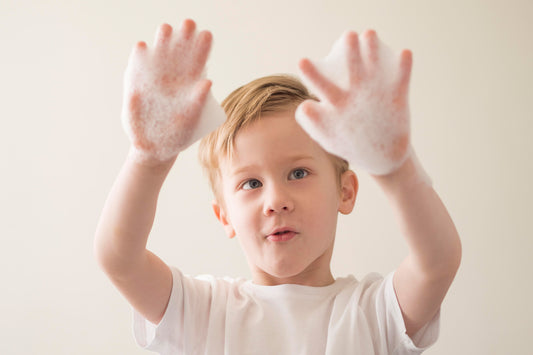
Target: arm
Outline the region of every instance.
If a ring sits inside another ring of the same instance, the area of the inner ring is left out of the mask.
[[[407,329],[407,334],[411,336],[430,320],[438,310],[459,266],[461,255],[461,245],[456,229],[444,206],[423,172],[418,166],[410,144],[410,117],[408,105],[408,90],[412,60],[411,51],[405,50],[398,56],[391,52],[377,37],[376,33],[370,30],[359,36],[353,32],[346,32],[334,45],[331,52],[323,62],[315,64],[306,59],[300,60],[299,67],[303,80],[317,92],[320,102],[306,101],[299,106],[296,112],[296,119],[309,134],[329,152],[343,157],[371,174],[387,195],[399,219],[402,232],[411,251],[396,271],[393,283]]]
[[[97,229],[95,239],[95,254],[100,265],[112,282],[136,310],[155,325],[161,320],[167,305],[172,286],[172,277],[169,267],[155,255],[146,249],[147,240],[154,221],[158,196],[162,185],[175,160],[157,165],[150,165],[139,163],[134,154],[130,153],[119,174],[106,201]]]
[[[455,226],[444,205],[435,191],[422,175],[423,173],[418,167],[414,157],[410,157],[399,169],[392,173],[384,176],[372,176],[383,190],[390,201],[400,226],[401,231],[407,242],[410,252],[395,272],[393,282],[406,327],[407,335],[412,336],[428,322],[430,321],[438,310],[458,270],[461,258],[461,243]]]
[[[173,34],[172,27],[165,24],[159,27],[153,50],[143,42],[137,43],[130,57],[125,76],[125,85],[122,118],[124,127],[132,143],[129,155],[108,197],[97,228],[94,247],[97,260],[110,279],[136,310],[152,323],[159,323],[166,309],[172,288],[172,277],[169,267],[155,255],[146,249],[147,240],[154,220],[158,196],[163,183],[179,153],[200,136],[215,128],[226,116],[210,94],[211,81],[203,78],[203,71],[210,49],[212,37],[206,30],[195,34],[195,22],[186,19],[178,32]],[[203,110],[208,104],[211,110]]]

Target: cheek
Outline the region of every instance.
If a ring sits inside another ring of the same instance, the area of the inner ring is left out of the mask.
[[[257,213],[250,203],[243,200],[243,198],[237,198],[233,198],[227,199],[228,213],[231,223],[237,234],[241,234],[246,233],[249,229],[255,225],[257,217]]]
[[[335,225],[339,207],[339,193],[335,184],[335,189],[320,188],[316,191],[313,198],[309,198],[306,204],[309,212],[308,218],[311,223],[316,224],[321,228],[331,228]]]
[[[322,179],[315,191],[317,198],[321,203],[324,207],[331,208],[334,206],[338,206],[340,199],[340,194],[338,184],[335,179],[335,183],[332,183],[331,179]]]

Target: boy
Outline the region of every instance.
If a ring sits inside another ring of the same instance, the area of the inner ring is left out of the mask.
[[[177,156],[205,127],[205,108],[209,103],[210,81],[201,78],[211,41],[210,32],[195,33],[195,22],[186,19],[176,35],[168,24],[160,27],[152,53],[140,41],[129,60],[123,118],[133,146],[106,203],[96,234],[95,249],[100,265],[134,308],[134,329],[137,342],[145,348],[167,354],[418,354],[437,340],[441,303],[460,265],[461,245],[452,220],[417,162],[409,143],[407,92],[411,63],[410,51],[403,51],[395,73],[384,75],[383,47],[372,30],[360,36],[350,31],[343,35],[322,67],[323,72],[340,57],[347,65],[348,87],[334,81],[307,59],[298,63],[304,80],[317,91],[318,102],[297,79],[282,75],[258,79],[234,91],[222,104],[228,118],[222,126],[202,140],[199,157],[208,174],[215,197],[212,209],[229,237],[238,237],[252,271],[252,281],[188,277],[145,249],[155,214],[158,193]],[[335,279],[329,271],[338,213],[351,213],[357,194],[357,177],[344,158],[365,168],[385,191],[397,213],[410,252],[404,262],[385,278],[372,273],[359,282],[351,276]]]

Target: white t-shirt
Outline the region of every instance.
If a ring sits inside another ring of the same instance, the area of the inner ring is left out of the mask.
[[[337,278],[333,284],[323,287],[314,287],[290,284],[274,286],[262,286],[243,279],[215,278],[211,276],[193,277],[183,275],[178,269],[172,268],[173,286],[168,306],[160,323],[156,326],[134,311],[134,336],[139,346],[163,354],[231,354],[240,355],[253,354],[300,355],[389,354],[393,355],[419,354],[437,341],[439,330],[440,310],[431,321],[411,339],[405,332],[405,326],[393,287],[393,271],[385,278],[375,273],[368,274],[361,282],[352,276]]]

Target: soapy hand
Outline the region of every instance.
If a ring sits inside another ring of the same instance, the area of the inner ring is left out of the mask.
[[[164,24],[159,27],[153,48],[148,48],[145,42],[138,42],[131,53],[125,75],[122,117],[123,126],[131,141],[135,157],[143,161],[168,161],[195,141],[216,128],[225,120],[225,113],[210,93],[211,81],[205,79],[204,68],[211,48],[212,36],[208,31],[196,33],[194,20],[184,20],[179,31],[174,31],[170,25]]]
[[[296,119],[306,132],[326,150],[345,159],[373,175],[384,175],[392,172],[402,165],[410,153],[410,119],[408,103],[408,89],[413,56],[409,50],[405,50],[398,56],[381,42],[374,31],[368,30],[360,36],[350,31],[344,33],[335,43],[331,51],[324,60],[314,64],[309,59],[303,59],[298,63],[302,80],[321,101],[308,100],[302,103],[296,111]]]

